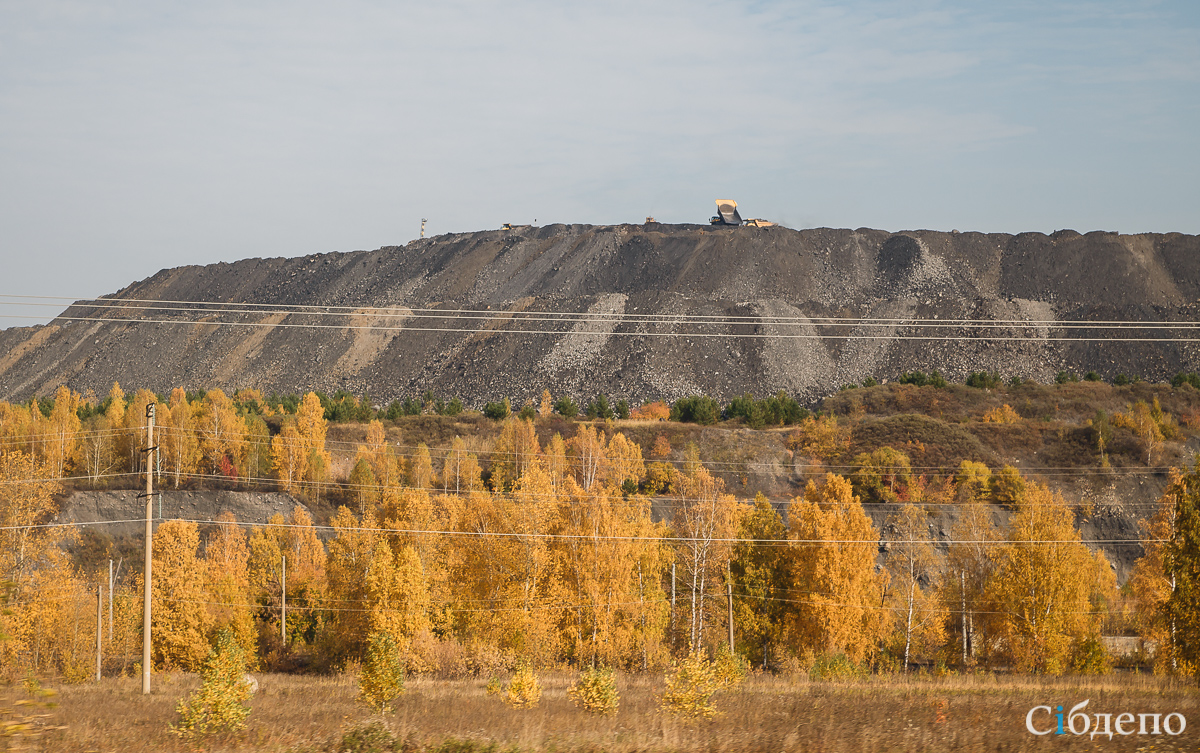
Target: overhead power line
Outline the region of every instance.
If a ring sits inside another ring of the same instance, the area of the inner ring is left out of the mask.
[[[55,321],[78,322],[268,328],[432,332],[464,334],[489,333],[498,334],[795,340],[856,339],[877,340],[1055,342],[1200,342],[1198,337],[1150,337],[1150,333],[1180,331],[1184,334],[1197,331],[1195,322],[1154,322],[1119,320],[1085,321],[822,317],[775,317],[767,315],[730,315],[598,313],[593,312],[407,308],[399,305],[388,308],[240,303],[233,309],[228,304],[144,299],[83,299],[96,302],[86,307],[159,312],[159,317],[59,315]],[[162,314],[174,311],[191,314],[222,315],[357,317],[446,320],[445,326],[400,326],[348,321],[344,323],[240,321],[212,320],[205,317],[162,318]],[[973,334],[956,335],[853,332],[743,332],[623,330],[617,327],[630,325],[683,327],[852,327],[858,330],[939,329],[975,330]],[[1073,336],[1042,334],[989,334],[991,330],[1031,329],[1114,331],[1112,336]],[[571,329],[524,328],[516,326],[524,322],[571,324]],[[452,326],[462,320],[479,322],[477,327]],[[38,316],[4,315],[8,318],[44,319]],[[1130,332],[1147,332],[1138,336],[1118,336]]]

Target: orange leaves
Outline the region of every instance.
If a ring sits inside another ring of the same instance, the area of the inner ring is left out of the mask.
[[[882,601],[884,577],[875,571],[875,549],[879,536],[847,480],[828,473],[822,483],[810,482],[802,499],[795,500],[789,509],[790,567],[790,588],[804,604],[793,612],[787,626],[788,640],[797,655],[804,653],[841,652],[858,662],[873,652],[886,625],[882,610],[872,607]]]
[[[1022,419],[1013,408],[1007,404],[1003,404],[986,412],[982,417],[982,421],[986,423],[994,423],[1009,424],[1018,422]]]

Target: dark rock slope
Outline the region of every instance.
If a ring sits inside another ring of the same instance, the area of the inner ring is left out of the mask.
[[[1063,342],[1082,332],[1055,324],[1070,320],[1197,321],[1200,295],[1200,239],[1179,234],[1054,233],[994,234],[829,229],[715,228],[687,225],[555,226],[441,236],[374,251],[263,259],[164,270],[111,297],[238,304],[231,313],[115,309],[76,304],[48,326],[0,330],[0,397],[12,400],[52,391],[59,383],[103,393],[112,382],[153,389],[250,386],[281,391],[345,388],[383,401],[427,389],[476,404],[507,395],[520,402],[546,389],[581,396],[601,392],[638,399],[672,399],[694,392],[727,398],[745,391],[761,394],[784,389],[809,401],[868,376],[889,380],[910,369],[940,370],[951,379],[982,369],[1046,381],[1061,369],[1136,374],[1157,380],[1200,364],[1196,343]],[[1028,339],[996,343],[958,327],[923,331],[892,323],[871,329],[809,321],[813,317],[931,318],[1028,321],[990,331]],[[423,317],[421,309],[483,311],[448,319]],[[589,324],[553,321],[559,312],[590,312]],[[721,323],[699,326],[678,320],[683,314],[721,317]],[[905,338],[921,333],[963,338],[935,341]],[[276,306],[317,306],[309,314]],[[1173,336],[1196,338],[1196,329]]]

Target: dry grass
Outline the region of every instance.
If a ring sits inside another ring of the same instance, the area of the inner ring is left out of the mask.
[[[753,676],[735,691],[716,697],[720,715],[712,721],[680,721],[657,709],[662,677],[637,675],[620,676],[621,710],[611,717],[591,715],[575,707],[566,695],[574,674],[552,673],[543,677],[544,696],[538,708],[519,711],[484,693],[485,680],[452,681],[412,678],[394,713],[377,718],[355,703],[356,683],[352,677],[263,675],[246,731],[210,742],[209,751],[328,751],[345,729],[379,718],[414,750],[437,747],[450,739],[464,741],[456,750],[484,750],[494,742],[500,750],[617,751],[850,751],[1030,750],[1052,744],[1057,749],[1133,750],[1154,743],[1156,750],[1197,749],[1200,701],[1194,687],[1146,676],[1037,678],[982,675],[959,677],[875,677],[852,683],[820,683],[775,676]],[[158,676],[155,694],[143,699],[137,679],[107,679],[100,684],[64,688],[51,722],[66,727],[49,733],[40,743],[45,751],[184,751],[190,748],[167,732],[177,701],[198,683],[192,676]],[[1066,737],[1034,738],[1024,729],[1025,712],[1036,704],[1073,704],[1090,698],[1089,711],[1182,713],[1194,724],[1180,737],[1096,739]]]

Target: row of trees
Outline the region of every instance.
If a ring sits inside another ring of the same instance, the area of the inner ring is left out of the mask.
[[[327,412],[316,394],[308,392],[291,413],[282,417],[274,436],[262,413],[254,409],[257,393],[239,393],[232,399],[219,390],[211,390],[201,396],[176,387],[165,400],[147,390],[138,390],[131,398],[116,383],[104,401],[96,405],[65,387],[58,388],[48,413],[37,400],[25,406],[0,402],[0,450],[24,452],[45,470],[47,478],[61,480],[72,474],[94,483],[103,480],[145,472],[146,406],[155,405],[157,453],[151,458],[159,477],[176,488],[186,479],[201,476],[258,481],[273,477],[288,492],[305,483],[317,488],[327,479],[332,460],[326,448]]]
[[[568,662],[648,669],[695,651],[715,651],[726,642],[731,610],[737,652],[766,667],[840,653],[854,661],[898,668],[933,660],[961,666],[1002,664],[1033,672],[1095,671],[1105,665],[1099,630],[1117,595],[1109,562],[1081,542],[1072,511],[1062,498],[1037,483],[1022,483],[1014,493],[1011,526],[1006,536],[995,524],[992,481],[968,472],[946,482],[961,506],[947,546],[934,545],[925,508],[915,501],[899,505],[881,532],[871,523],[849,479],[831,473],[811,482],[783,516],[767,500],[737,501],[691,450],[671,481],[673,494],[656,502],[668,511],[660,520],[651,514],[652,499],[630,491],[629,482],[648,473],[639,447],[617,432],[610,437],[585,425],[569,440],[556,435],[542,448],[528,421],[505,423],[502,459],[493,466],[491,491],[483,483],[477,460],[461,445],[448,455],[436,477],[429,462],[403,474],[386,444],[363,444],[356,459],[358,508],[342,507],[323,536],[303,508],[254,527],[228,518],[206,527],[180,520],[162,522],[155,535],[155,665],[198,668],[218,631],[226,628],[257,662],[281,668],[302,660],[330,667],[361,659],[369,635],[386,632],[414,671],[484,672],[522,660],[543,666]],[[62,553],[71,529],[30,527],[50,514],[56,484],[30,454],[14,450],[1,455],[0,577],[10,584],[8,609],[0,618],[0,660],[10,674],[58,672],[82,680],[92,664],[96,590],[108,574],[79,570]],[[1200,470],[1174,477],[1153,525],[1157,532],[1132,582],[1143,634],[1157,642],[1159,669],[1191,672],[1196,665]],[[141,586],[136,568],[115,593],[110,653],[126,667],[138,653]]]

